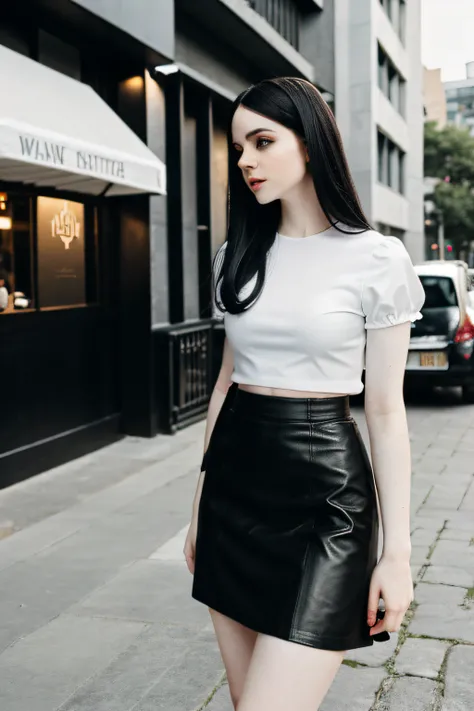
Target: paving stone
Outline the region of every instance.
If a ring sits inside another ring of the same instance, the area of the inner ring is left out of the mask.
[[[224,684],[221,688],[218,689],[210,704],[206,708],[205,706],[205,711],[235,711],[231,699],[228,685]]]
[[[141,702],[148,704],[150,696],[156,701],[156,709],[187,711],[198,708],[223,676],[223,665],[213,630],[206,628],[196,635],[196,629],[178,625],[170,626],[154,625],[146,628],[140,636],[106,668],[78,689],[61,708],[61,711],[126,711],[135,710]],[[217,710],[226,711],[224,705]]]
[[[474,585],[474,570],[471,566],[459,567],[453,567],[430,565],[427,569],[423,578],[424,582],[429,582],[469,588]]]
[[[201,628],[209,622],[209,613],[206,606],[196,601],[191,597],[192,577],[184,564],[178,567],[176,563],[153,560],[141,560],[124,569],[108,583],[97,590],[69,610],[75,614],[86,616],[94,616],[186,625],[193,624]]]
[[[92,675],[104,669],[112,659],[132,643],[143,629],[144,625],[136,622],[89,619],[80,619],[67,615],[59,617],[46,626],[18,642],[0,655],[0,677],[4,680],[0,686],[0,708],[6,711],[24,711],[29,708],[38,711],[51,711],[67,700],[74,691]]]
[[[474,512],[474,486],[471,485],[469,490],[463,500],[460,506],[460,511],[465,512]]]
[[[447,518],[446,526],[446,530],[454,529],[461,530],[467,530],[473,533],[473,527],[474,521],[472,513],[464,511],[459,511],[457,512],[452,512]]]
[[[378,711],[434,711],[437,697],[437,686],[436,682],[429,679],[418,678],[414,677],[401,677],[395,681],[389,691],[384,695],[378,708]]]
[[[438,675],[440,668],[449,645],[440,641],[436,640],[412,638],[407,638],[402,646],[395,662],[398,674],[407,674],[414,676],[426,677],[436,679]]]
[[[409,626],[410,634],[423,635],[439,639],[458,640],[474,644],[474,609],[468,609],[462,605],[467,591],[463,588],[423,583],[418,583],[415,592],[415,599],[419,604],[414,613],[413,618]]]
[[[425,546],[429,548],[433,543],[436,539],[437,535],[437,529],[434,527],[426,528],[421,526],[416,528],[412,531],[411,538],[412,546]]]
[[[449,526],[441,532],[440,540],[445,540],[460,541],[464,542],[468,545],[473,545],[474,537],[474,516],[473,519],[473,523],[471,529],[464,529],[450,528]]]
[[[133,706],[133,711],[193,711],[199,708],[223,678],[223,665],[213,631],[209,630],[206,634],[202,633],[199,638],[177,664],[170,668],[168,673],[164,674],[161,679],[150,688],[137,705]],[[112,711],[111,706],[106,711]]]
[[[191,494],[191,477],[183,477],[156,490],[154,495],[147,494],[125,504],[120,512],[110,511],[101,520],[90,522],[88,526],[33,555],[27,561],[17,563],[0,571],[0,593],[2,620],[0,627],[0,650],[46,623],[118,574],[121,568],[137,558],[150,555],[160,543],[167,540],[189,520],[189,508],[187,496]],[[156,516],[156,499],[158,495],[164,508],[160,515]],[[34,538],[34,530],[27,529],[17,534],[23,537],[28,534]],[[191,578],[183,561],[183,569],[188,584]],[[8,547],[10,538],[0,543]],[[155,606],[158,593],[155,588]]]
[[[383,665],[394,653],[398,643],[398,633],[390,633],[390,639],[386,642],[376,642],[370,647],[361,648],[353,650],[347,650],[346,659],[353,661],[372,667],[378,667]]]
[[[474,691],[474,647],[469,647],[460,645],[453,648],[449,653],[446,674],[444,700],[442,711],[472,711],[473,707]]]
[[[439,540],[429,561],[434,565],[438,565],[452,567],[461,567],[470,566],[474,571],[474,547],[461,541],[443,540]]]
[[[450,609],[462,604],[465,594],[465,589],[459,587],[428,583],[423,582],[418,584],[415,590],[415,601],[419,604],[440,604]]]
[[[321,711],[368,711],[373,705],[376,694],[387,674],[384,669],[366,668],[352,668],[342,664],[320,708]]]
[[[412,545],[410,563],[418,566],[425,564],[427,561],[427,556],[429,552],[429,546],[425,545]]]
[[[437,474],[441,474],[446,467],[446,462],[440,462],[439,459],[423,457],[417,464],[417,470],[424,473]]]

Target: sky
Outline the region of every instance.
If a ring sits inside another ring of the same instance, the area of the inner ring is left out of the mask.
[[[465,67],[466,62],[474,61],[474,0],[422,0],[422,56],[423,64],[428,68],[442,68],[441,77],[442,81],[460,80],[466,78]]]

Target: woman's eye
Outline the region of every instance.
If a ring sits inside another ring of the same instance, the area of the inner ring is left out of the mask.
[[[264,138],[260,138],[258,139],[257,140],[257,147],[260,147],[262,141],[266,143],[266,144],[270,144],[273,142],[268,139]],[[265,147],[267,146],[262,146]]]

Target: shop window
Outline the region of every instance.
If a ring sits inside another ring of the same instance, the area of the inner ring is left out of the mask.
[[[97,207],[68,199],[3,192],[0,196],[0,312],[13,313],[26,310],[77,307],[97,302],[98,286],[97,244],[98,234],[98,214]]]
[[[32,204],[29,197],[1,192],[0,197],[0,312],[5,313],[28,309],[34,307],[34,301],[32,285],[32,245],[31,218]]]

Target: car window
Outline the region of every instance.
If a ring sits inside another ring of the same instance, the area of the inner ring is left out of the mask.
[[[440,308],[453,306],[457,306],[458,302],[454,282],[450,277],[434,276],[420,275],[420,279],[426,294],[425,302],[423,308]]]

